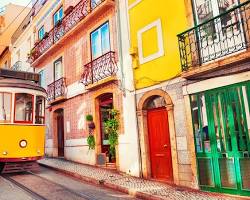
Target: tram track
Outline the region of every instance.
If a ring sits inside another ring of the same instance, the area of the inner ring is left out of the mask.
[[[31,190],[27,187],[26,187],[18,182],[11,178],[11,176],[7,175],[2,175],[2,178],[13,184],[23,191],[29,194],[33,198],[36,200],[49,200],[47,199],[35,192]]]
[[[55,182],[52,181],[31,172],[25,171],[27,172],[12,174],[8,174],[2,175],[2,179],[3,178],[18,188],[25,192],[29,195],[36,200],[48,200],[59,199],[90,200],[98,200],[94,197],[83,193],[75,191]],[[32,184],[32,178],[41,189],[41,190],[37,191],[36,185]],[[43,188],[48,188],[49,192],[45,192]],[[53,190],[54,187],[54,192]]]

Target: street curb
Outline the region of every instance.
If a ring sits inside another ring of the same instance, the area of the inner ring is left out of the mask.
[[[134,197],[146,200],[166,200],[166,198],[157,197],[152,195],[141,192],[135,190],[131,190],[121,186],[110,183],[101,182],[101,181],[81,175],[62,169],[57,168],[43,163],[40,163],[38,164],[47,168],[54,169],[52,170],[58,171],[76,178],[81,180],[87,182],[97,185],[102,186],[104,186],[111,189],[115,189],[117,191],[128,194]]]
[[[141,192],[133,189],[129,189],[125,187],[118,185],[110,183],[103,182],[103,181],[92,178],[87,177],[79,174],[55,167],[42,163],[38,162],[39,165],[46,167],[65,174],[83,181],[99,186],[103,186],[110,189],[113,189],[132,196],[138,198],[145,200],[172,200],[169,198],[164,198],[157,196]],[[231,195],[227,195],[219,194],[222,199],[223,199],[223,197],[235,198],[239,200],[250,200],[250,198],[248,197]],[[189,189],[191,191],[198,192],[200,192],[192,189]],[[213,194],[207,194],[212,197],[215,195]]]

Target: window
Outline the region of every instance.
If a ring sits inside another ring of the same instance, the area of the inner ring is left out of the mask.
[[[28,123],[32,123],[33,115],[33,95],[24,93],[17,93],[15,96],[15,122]]]
[[[100,0],[91,0],[91,8],[93,9],[97,7],[102,1]]]
[[[101,56],[106,53],[110,51],[110,42],[109,27],[109,23],[107,22],[99,28],[93,32],[91,34],[91,41],[92,55],[93,59],[94,59]]]
[[[43,25],[39,30],[38,33],[38,39],[41,40],[42,40],[45,34],[45,30]]]
[[[62,58],[60,58],[54,62],[54,81],[56,81],[62,78],[63,76],[63,69],[62,62]]]
[[[35,123],[38,124],[45,124],[45,98],[42,96],[37,96],[36,99],[36,104],[35,119]]]
[[[45,75],[45,71],[43,70],[39,72],[40,77],[39,80],[39,85],[44,88],[46,88]]]
[[[54,27],[58,22],[58,21],[62,20],[63,16],[63,7],[59,7],[61,8],[54,14],[53,19]]]
[[[9,93],[5,93],[1,92],[0,95],[0,122],[10,122],[11,118],[11,94]]]

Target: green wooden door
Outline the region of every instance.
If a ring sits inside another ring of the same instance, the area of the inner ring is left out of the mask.
[[[191,99],[193,115],[194,131],[195,131],[197,160],[198,166],[199,181],[201,188],[206,190],[245,195],[250,195],[250,160],[249,156],[250,148],[249,135],[250,131],[249,112],[249,83],[244,83],[244,84],[227,87],[209,91],[192,96]]]

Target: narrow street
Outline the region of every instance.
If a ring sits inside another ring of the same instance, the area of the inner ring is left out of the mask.
[[[134,198],[122,193],[108,189],[82,182],[73,178],[54,171],[48,168],[40,167],[39,171],[35,173],[29,173],[29,172],[7,175],[2,175],[0,178],[0,199],[3,200],[68,200],[104,200],[127,199],[136,199]]]

